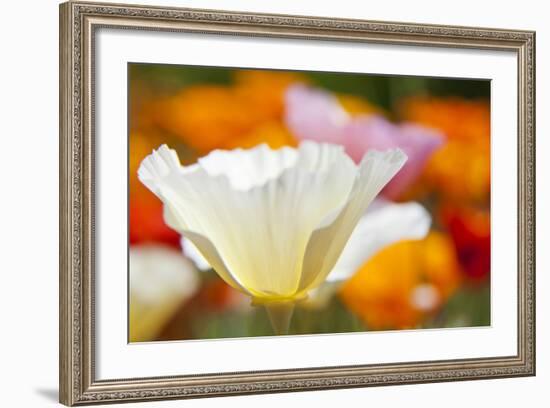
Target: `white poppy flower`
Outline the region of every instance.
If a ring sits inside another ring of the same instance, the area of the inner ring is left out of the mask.
[[[326,280],[331,282],[347,280],[369,259],[384,247],[403,240],[417,240],[425,238],[430,228],[431,220],[430,214],[424,207],[416,202],[396,203],[378,198],[373,203],[359,221],[335,266]]]
[[[131,246],[129,253],[130,332],[130,341],[145,341],[154,339],[158,332],[180,305],[190,298],[197,291],[199,284],[198,272],[191,261],[182,255],[180,251],[166,246],[152,244]]]
[[[382,249],[387,246],[402,240],[416,240],[423,239],[428,233],[431,222],[430,214],[423,206],[416,202],[396,203],[377,197],[368,208],[357,224],[336,264],[327,278],[327,282],[335,282],[347,280],[357,271],[360,266]],[[181,244],[185,256],[192,260],[199,269],[204,270],[212,269],[210,265],[200,252],[189,239],[182,237]]]
[[[266,304],[276,331],[287,324],[294,302],[307,297],[308,292],[323,283],[336,263],[354,228],[367,207],[386,184],[406,162],[406,156],[399,148],[382,152],[369,150],[358,166],[349,158],[340,146],[305,141],[297,149],[286,147],[273,151],[265,144],[248,150],[238,149],[230,151],[217,150],[200,159],[197,164],[181,166],[176,153],[164,145],[144,159],[138,171],[139,179],[164,202],[166,223],[190,240],[222,279],[231,286],[252,297],[254,304]]]

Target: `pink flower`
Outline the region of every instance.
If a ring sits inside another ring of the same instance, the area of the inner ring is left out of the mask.
[[[352,117],[347,113],[334,96],[326,92],[297,84],[289,87],[285,95],[285,122],[292,133],[300,140],[312,140],[343,145],[346,151],[351,158],[358,162],[369,149],[384,150],[391,148],[400,148],[407,154],[408,160],[399,172],[387,185],[382,192],[386,197],[394,199],[400,196],[413,183],[423,170],[425,163],[430,156],[443,142],[443,136],[437,131],[411,123],[396,124],[392,123],[380,115],[361,115]]]

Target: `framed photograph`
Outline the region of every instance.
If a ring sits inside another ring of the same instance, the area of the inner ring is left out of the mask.
[[[60,5],[60,401],[67,405],[138,401],[523,376],[535,375],[535,32],[446,26],[79,2]]]

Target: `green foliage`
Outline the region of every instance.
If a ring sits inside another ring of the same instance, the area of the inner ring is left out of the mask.
[[[388,76],[352,73],[316,72],[301,72],[315,84],[333,92],[345,93],[366,98],[370,102],[375,104],[387,110],[393,109],[398,100],[404,97],[415,95],[451,96],[469,98],[488,98],[490,94],[490,80],[441,78],[413,76]],[[230,84],[233,79],[234,68],[132,63],[129,66],[129,76],[130,80],[147,81],[153,89],[169,91],[187,86],[199,84]]]

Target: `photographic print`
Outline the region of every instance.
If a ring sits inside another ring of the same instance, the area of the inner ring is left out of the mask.
[[[269,14],[71,1],[60,5],[60,32],[59,291],[60,401],[65,405],[96,404],[517,377],[535,375],[535,31]]]
[[[482,326],[490,326],[491,169],[490,144],[490,80],[349,73],[276,70],[132,63],[128,63],[128,222],[129,342],[140,342],[318,334]]]

